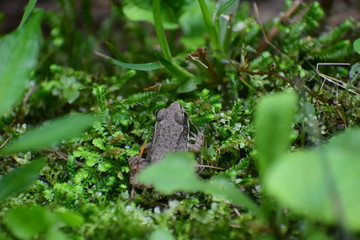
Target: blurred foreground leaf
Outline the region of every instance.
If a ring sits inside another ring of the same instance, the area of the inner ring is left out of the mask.
[[[83,224],[84,220],[82,216],[76,213],[71,212],[67,210],[57,210],[56,212],[55,210],[55,215],[58,221],[62,222],[64,225],[72,227],[79,227]]]
[[[360,170],[360,128],[350,129],[343,133],[333,138],[324,146],[307,151],[302,151],[285,155],[271,167],[266,175],[265,182],[266,190],[284,204],[292,208],[296,211],[307,215],[313,219],[332,223],[336,222],[352,230],[360,230],[360,222],[358,218],[360,215],[360,193],[358,189],[360,182],[359,174]]]
[[[26,87],[29,77],[30,72],[33,71],[36,64],[40,46],[40,29],[41,15],[39,12],[31,18],[24,26],[20,28],[0,39],[0,51],[1,55],[0,62],[0,115],[2,115],[9,111],[14,104],[20,99]]]
[[[175,239],[173,237],[166,229],[160,228],[161,229],[157,229],[151,233],[150,238],[150,240],[171,240]]]
[[[256,146],[258,153],[259,166],[262,171],[266,172],[267,168],[279,157],[286,152],[290,145],[291,124],[294,117],[297,98],[296,94],[292,92],[284,92],[262,97],[256,108],[255,119],[256,139]]]
[[[138,177],[140,181],[154,186],[161,192],[165,194],[170,194],[177,191],[188,191],[190,192],[202,190],[204,183],[200,181],[200,180],[195,173],[195,165],[194,158],[193,154],[189,153],[177,153],[173,154],[169,154],[161,161],[146,168]]]
[[[20,152],[33,150],[37,150],[42,148],[51,146],[60,142],[61,140],[70,139],[80,135],[82,133],[93,124],[96,119],[94,116],[85,114],[76,114],[67,116],[46,122],[41,126],[34,129],[26,133],[7,145],[2,149],[0,150],[0,154],[8,154],[14,152]]]
[[[203,191],[210,194],[224,197],[233,203],[240,205],[253,211],[256,215],[260,216],[261,214],[259,209],[253,201],[226,179],[215,177],[208,182],[202,181],[195,173],[195,166],[194,155],[191,153],[185,152],[187,153],[177,153],[169,154],[162,160],[153,164],[140,173],[138,177],[138,180],[144,183],[153,185],[156,189],[165,194],[170,194],[179,191],[190,192]]]
[[[12,195],[20,192],[24,190],[28,187],[37,179],[40,172],[44,166],[44,159],[39,159],[32,162],[26,165],[12,171],[0,177],[0,202],[4,201],[8,197]]]
[[[44,233],[52,225],[54,220],[50,214],[47,210],[39,206],[32,207],[20,207],[11,209],[5,213],[4,220],[6,225],[11,231],[15,236],[21,239],[30,239],[36,237],[40,233]]]

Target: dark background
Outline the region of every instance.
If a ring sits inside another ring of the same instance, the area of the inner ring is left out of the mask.
[[[326,12],[326,20],[327,24],[333,26],[339,24],[347,18],[350,17],[360,21],[360,0],[319,0]],[[0,24],[0,34],[8,33],[16,28],[20,22],[23,12],[24,7],[28,1],[22,0],[0,0],[0,11],[2,14]],[[283,9],[285,0],[251,0],[247,2],[257,2],[262,20],[265,22],[271,20],[273,17],[278,15]],[[105,18],[110,14],[110,7],[109,0],[92,0],[92,10],[93,16],[96,21],[100,21]],[[46,9],[56,10],[58,7],[56,0],[38,0],[37,6]],[[80,0],[78,2],[80,7],[82,1]]]

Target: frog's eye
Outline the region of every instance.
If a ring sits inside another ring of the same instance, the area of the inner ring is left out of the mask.
[[[157,111],[156,114],[156,120],[158,121],[162,121],[166,116],[166,109],[161,109]]]
[[[180,125],[186,124],[187,120],[187,114],[184,112],[177,112],[175,115],[175,121],[180,124],[182,124]]]

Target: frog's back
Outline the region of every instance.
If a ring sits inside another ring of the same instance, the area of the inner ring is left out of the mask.
[[[187,151],[187,131],[179,127],[178,130],[175,126],[169,127],[163,127],[158,130],[157,134],[153,136],[152,145],[150,151],[147,156],[147,160],[151,162],[155,162],[161,160],[167,154],[173,152],[183,151]]]

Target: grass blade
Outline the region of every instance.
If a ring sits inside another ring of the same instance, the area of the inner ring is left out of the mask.
[[[109,62],[114,65],[129,69],[131,69],[141,71],[149,71],[158,69],[161,67],[159,63],[155,62],[149,63],[138,63],[138,64],[122,62],[100,53],[96,52],[96,56],[97,55],[104,58]]]
[[[21,28],[28,18],[33,10],[36,4],[37,0],[29,0],[28,4],[25,7],[25,11],[20,23],[19,28]]]

